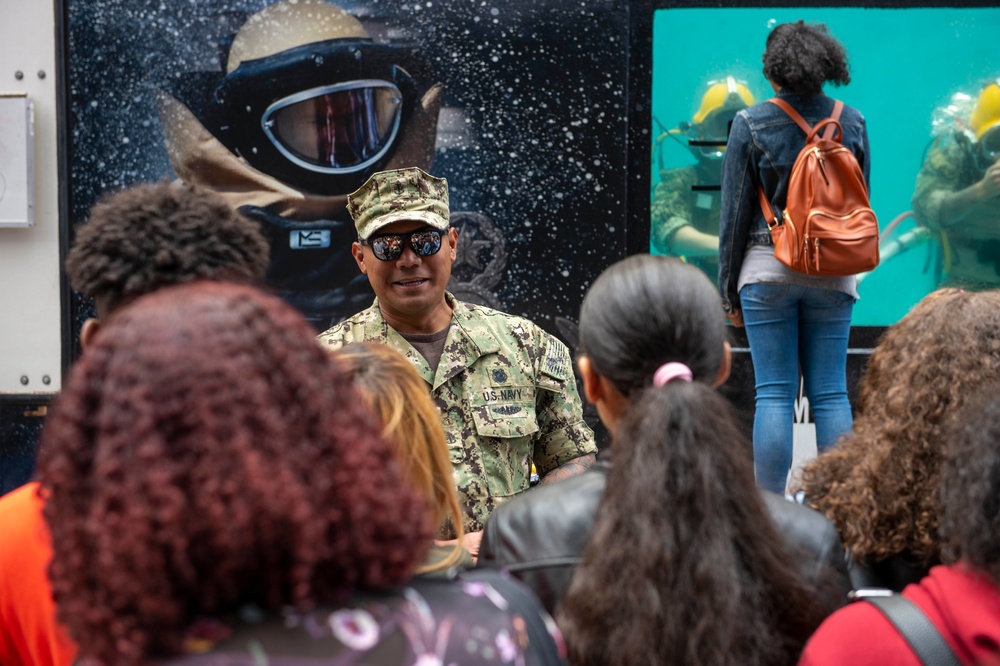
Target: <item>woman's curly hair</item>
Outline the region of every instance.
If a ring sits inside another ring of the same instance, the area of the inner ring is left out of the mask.
[[[77,228],[73,246],[66,258],[66,269],[73,288],[97,300],[103,317],[121,304],[162,287],[203,279],[255,283],[262,279],[268,266],[269,245],[257,223],[239,214],[219,194],[199,186],[163,181],[156,183],[142,183],[121,191],[107,194],[91,209],[89,221]]]
[[[798,484],[810,505],[829,516],[856,560],[876,561],[905,553],[931,565],[940,558],[940,544],[937,533],[940,513],[937,485],[946,442],[945,432],[977,388],[1000,378],[1000,291],[970,292],[956,289],[943,289],[930,293],[900,321],[888,329],[873,352],[859,387],[857,414],[851,433],[804,468]]]
[[[421,562],[433,535],[433,521],[425,498],[408,484],[380,433],[380,424],[315,339],[311,326],[287,304],[247,286],[199,282],[160,290],[116,311],[74,367],[43,431],[38,468],[55,552],[50,570],[59,617],[79,644],[79,656],[111,664],[135,664],[146,657],[178,650],[185,631],[198,616],[225,613],[250,602],[267,611],[290,605],[302,608],[341,597],[357,587],[383,587],[404,582]]]
[[[941,472],[940,487],[941,517],[940,533],[943,543],[942,560],[949,563],[963,562],[972,568],[987,575],[995,585],[1000,586],[1000,383],[977,387],[975,398],[956,419],[946,435],[948,446]]]
[[[762,59],[764,77],[791,93],[806,94],[820,93],[825,82],[840,86],[851,82],[846,52],[842,44],[831,35],[824,24],[807,24],[800,20],[796,22],[780,24],[769,33]]]

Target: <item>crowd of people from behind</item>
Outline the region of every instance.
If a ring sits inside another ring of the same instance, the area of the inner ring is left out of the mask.
[[[581,308],[576,359],[561,341],[526,319],[456,299],[446,288],[460,236],[449,223],[448,183],[414,166],[376,172],[346,199],[358,235],[349,251],[377,297],[371,307],[319,334],[301,312],[264,286],[270,249],[259,224],[201,185],[164,182],[133,187],[102,199],[79,230],[65,266],[74,287],[94,301],[97,316],[82,325],[80,354],[45,422],[35,480],[0,500],[0,664],[39,665],[464,664],[921,664],[927,646],[910,633],[915,615],[958,664],[1000,664],[1000,293],[947,288],[931,293],[883,335],[865,370],[853,423],[845,386],[846,333],[854,296],[849,280],[802,279],[777,267],[748,194],[755,182],[779,201],[787,184],[794,125],[758,104],[738,111],[723,164],[719,291],[701,269],[675,258],[636,254],[612,264],[590,285]],[[830,112],[823,82],[847,83],[846,55],[824,28],[799,22],[775,27],[764,52],[765,72],[780,96],[814,122]],[[807,373],[807,391],[825,416],[820,454],[788,481],[790,359]],[[747,326],[757,383],[758,412],[750,442],[719,388],[729,377],[731,352],[724,315]],[[861,113],[845,107],[843,136],[867,171],[867,138]],[[575,373],[613,441],[599,453],[584,418]],[[870,595],[875,589],[911,612],[905,623]]]

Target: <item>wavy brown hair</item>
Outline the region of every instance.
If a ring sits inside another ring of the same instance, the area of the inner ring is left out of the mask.
[[[987,575],[994,584],[1000,586],[1000,383],[977,388],[975,398],[955,420],[947,433],[948,448],[942,468],[940,483],[941,520],[940,531],[943,543],[942,560],[951,563],[962,562]]]
[[[358,587],[379,587],[402,583],[422,560],[434,531],[425,498],[404,479],[367,406],[315,339],[312,327],[295,311],[281,301],[244,286],[196,283],[160,290],[116,311],[75,365],[42,433],[39,467],[54,550],[51,573],[59,617],[79,645],[79,656],[110,664],[139,664],[145,657],[177,651],[185,631],[197,616],[223,614],[250,602],[268,611],[291,605],[301,608],[336,599]]]
[[[940,559],[940,542],[937,534],[940,511],[937,487],[946,442],[945,433],[969,398],[983,385],[1000,379],[1000,291],[971,292],[955,289],[940,289],[926,296],[905,317],[889,328],[872,353],[859,387],[856,416],[851,432],[805,467],[796,486],[804,491],[807,503],[827,515],[835,524],[855,559],[876,561],[903,554],[915,557],[929,566]]]
[[[699,269],[675,259],[638,254],[613,265],[595,281],[584,300],[580,321],[581,350],[601,377],[610,381],[630,402],[614,436],[614,461],[587,549],[557,614],[573,665],[619,664],[780,665],[795,663],[806,640],[825,615],[814,589],[803,579],[785,542],[774,526],[754,481],[751,445],[742,433],[730,404],[711,387],[724,361],[725,328],[717,289]],[[672,381],[659,388],[651,384],[656,369],[668,361],[682,362],[692,370],[693,382]]]
[[[446,569],[456,565],[465,557],[461,543],[464,515],[458,503],[449,450],[440,415],[425,381],[406,357],[385,344],[374,342],[361,342],[344,346],[331,354],[341,363],[351,380],[380,417],[383,425],[383,435],[393,448],[404,471],[415,485],[430,501],[441,539],[459,539],[448,557],[437,563],[420,568],[419,573]]]

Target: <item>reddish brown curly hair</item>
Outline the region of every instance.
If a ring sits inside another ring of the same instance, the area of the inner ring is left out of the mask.
[[[877,561],[905,553],[931,565],[940,559],[938,478],[945,452],[944,433],[976,388],[1000,378],[1000,291],[968,292],[956,289],[940,289],[926,296],[900,321],[888,329],[871,356],[859,387],[858,412],[852,431],[834,447],[805,466],[798,485],[805,493],[807,503],[826,514],[835,524],[855,559]]]
[[[134,664],[146,657],[177,651],[185,631],[197,616],[220,614],[250,602],[268,611],[292,604],[301,608],[342,597],[356,587],[380,587],[402,583],[422,561],[435,529],[426,499],[407,482],[379,433],[380,425],[315,338],[313,328],[289,306],[250,287],[202,282],[163,289],[116,312],[76,364],[43,430],[38,473],[49,498],[44,513],[51,527],[54,555],[50,569],[59,617],[79,644],[79,655],[114,664]]]

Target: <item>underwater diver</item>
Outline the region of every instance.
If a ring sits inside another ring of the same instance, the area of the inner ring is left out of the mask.
[[[167,84],[160,94],[160,114],[172,168],[180,179],[216,190],[247,216],[260,222],[272,246],[266,282],[285,300],[300,310],[319,331],[366,307],[374,296],[366,279],[358,274],[349,248],[357,233],[346,210],[347,196],[377,171],[412,166],[428,168],[433,157],[442,91],[414,44],[375,42],[356,17],[327,0],[282,0],[250,16],[235,34],[219,72],[192,72]]]
[[[723,81],[710,81],[692,121],[661,134],[657,144],[670,136],[690,150],[697,162],[693,165],[663,170],[661,163],[660,181],[655,188],[651,204],[651,246],[654,253],[681,256],[700,267],[714,279],[717,273],[718,259],[718,241],[721,193],[720,188],[722,159],[730,125],[737,112],[753,104],[754,98],[748,87],[731,76],[727,76]],[[677,139],[679,134],[687,134],[688,142]]]
[[[912,203],[917,221],[931,230],[942,246],[939,286],[957,286],[970,289],[988,289],[1000,286],[1000,77],[983,86],[967,119],[961,108],[962,99],[972,101],[968,96],[956,95],[950,109],[953,120],[934,141],[917,177]]]

